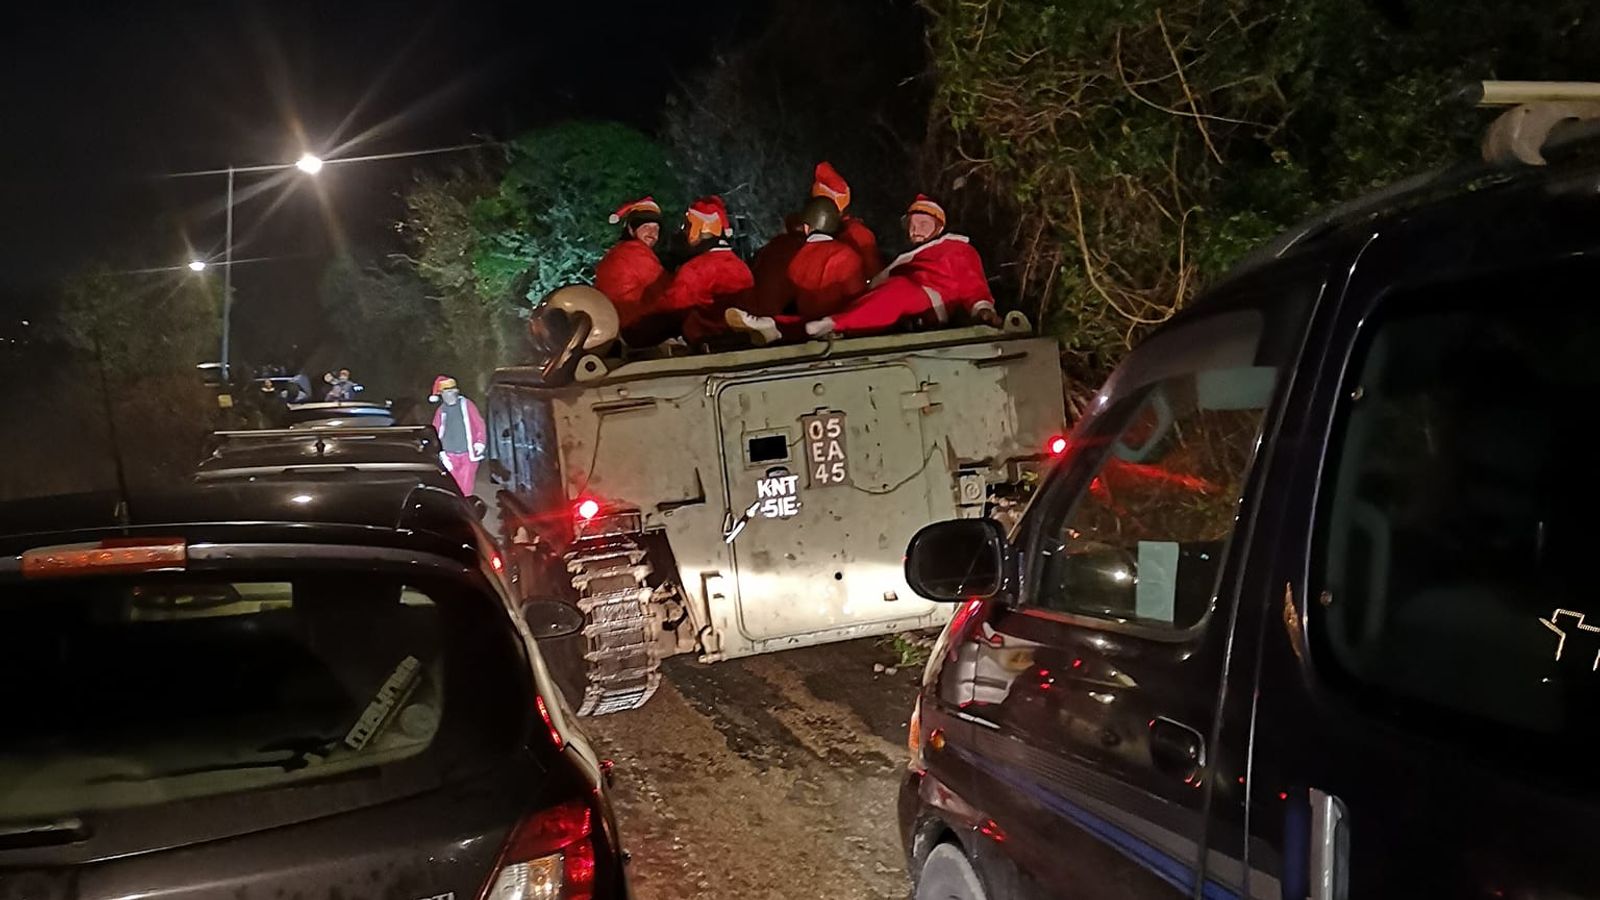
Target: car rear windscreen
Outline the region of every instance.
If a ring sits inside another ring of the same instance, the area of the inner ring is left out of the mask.
[[[514,746],[522,724],[527,678],[502,606],[453,582],[415,581],[366,572],[222,580],[164,575],[41,581],[0,589],[0,669],[5,723],[0,750],[0,821],[34,821],[98,810],[122,809],[297,784],[377,768],[447,777],[451,768]]]

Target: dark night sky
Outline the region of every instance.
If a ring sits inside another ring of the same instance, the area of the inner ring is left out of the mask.
[[[332,141],[386,126],[347,156],[446,146],[570,116],[611,117],[650,129],[674,80],[707,62],[713,50],[759,26],[760,6],[750,2],[699,4],[647,2],[505,3],[435,0],[277,0],[259,3],[146,0],[134,3],[27,5],[0,37],[0,118],[6,137],[0,144],[0,321],[38,312],[60,274],[111,249],[137,245],[153,266],[182,263],[184,232],[202,252],[221,249],[222,178],[172,179],[167,173],[292,160],[301,152],[300,129],[311,149],[326,152]],[[332,241],[314,190],[305,184],[269,218],[265,197],[237,206],[238,232],[254,237],[237,255],[289,258],[235,269],[239,306],[279,304],[293,316],[314,309],[315,283]],[[340,230],[355,247],[380,244],[399,208],[395,197],[417,164],[413,161],[329,167],[317,181]]]

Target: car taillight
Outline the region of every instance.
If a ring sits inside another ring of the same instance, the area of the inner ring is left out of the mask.
[[[517,825],[501,854],[496,875],[481,900],[592,900],[596,878],[596,856],[592,810],[582,801],[572,801],[528,817]]]
[[[25,578],[66,577],[90,573],[105,574],[147,571],[161,569],[184,569],[187,562],[186,541],[179,539],[144,540],[108,539],[97,543],[39,548],[25,552],[21,560],[21,571]]]

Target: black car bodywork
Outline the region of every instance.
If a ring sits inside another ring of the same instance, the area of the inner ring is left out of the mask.
[[[17,627],[0,628],[9,737],[0,746],[0,769],[13,773],[0,788],[0,896],[74,900],[133,896],[269,898],[478,898],[525,853],[567,860],[568,891],[530,896],[626,897],[627,889],[604,770],[544,670],[536,645],[513,602],[498,551],[460,495],[397,473],[340,484],[278,480],[205,484],[152,498],[82,497],[0,507],[0,619]],[[311,721],[331,698],[338,727],[328,743],[294,737],[160,772],[149,759],[190,755],[263,723]],[[434,706],[406,719],[425,687],[399,688],[406,665],[383,677],[407,651],[444,666]],[[174,546],[178,555],[159,565],[63,571],[80,551],[114,553]],[[374,724],[427,734],[411,749],[360,759],[350,748],[378,747]],[[136,759],[125,744],[135,739],[162,748]],[[573,892],[574,860],[581,861],[589,888]],[[407,585],[380,596],[368,592],[373,584]],[[183,706],[177,719],[151,697]],[[566,851],[549,848],[578,834]]]
[[[1600,874],[1587,859],[1600,808],[1585,762],[1599,732],[1589,714],[1600,695],[1600,631],[1591,578],[1600,494],[1581,453],[1592,444],[1589,399],[1600,385],[1600,315],[1591,296],[1600,280],[1600,165],[1574,157],[1545,170],[1489,172],[1431,182],[1318,224],[1219,286],[1137,349],[1110,380],[1010,536],[939,524],[912,543],[907,577],[948,599],[967,598],[934,649],[912,724],[912,760],[899,805],[913,875],[941,842],[959,846],[991,897],[1580,897],[1600,893]]]

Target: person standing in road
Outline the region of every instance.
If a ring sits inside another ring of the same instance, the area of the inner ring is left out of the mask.
[[[754,316],[741,309],[728,309],[725,316],[730,327],[750,332],[758,342],[799,341],[834,334],[852,336],[885,333],[903,322],[929,316],[939,324],[948,323],[953,312],[982,324],[997,326],[1001,324],[979,255],[965,236],[946,232],[946,213],[939,203],[920,193],[908,208],[904,221],[912,247],[871,280],[870,289],[842,311],[808,321],[804,316]]]
[[[461,394],[457,382],[449,376],[439,375],[434,382],[432,399],[441,403],[432,422],[442,444],[441,460],[456,482],[464,497],[474,493],[477,468],[486,455],[486,425],[476,405]]]
[[[826,197],[835,203],[842,218],[842,226],[836,238],[855,250],[861,257],[863,270],[869,274],[879,272],[883,264],[876,237],[868,226],[858,218],[847,214],[851,204],[851,191],[848,183],[828,161],[822,161],[815,166],[811,197]]]
[[[661,208],[650,196],[623,204],[609,218],[610,224],[621,224],[621,237],[596,265],[594,284],[616,307],[621,329],[629,329],[660,296],[671,280],[655,250],[661,235]]]

